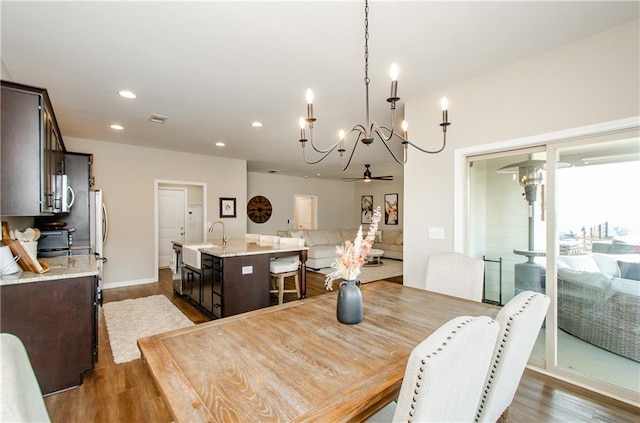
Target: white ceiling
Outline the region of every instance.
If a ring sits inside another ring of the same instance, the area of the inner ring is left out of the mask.
[[[280,174],[326,178],[361,177],[365,163],[371,163],[373,175],[402,175],[402,167],[393,163],[380,142],[356,152],[350,169],[341,173],[337,158],[313,166],[303,163],[297,119],[306,113],[305,92],[309,86],[315,91],[316,140],[325,147],[336,140],[338,131],[364,122],[364,9],[362,1],[216,2],[15,2],[1,1],[1,58],[13,81],[48,89],[63,135],[67,136],[248,160],[249,171],[265,172],[276,169]],[[375,1],[370,4],[369,74],[372,120],[388,125],[389,66],[394,60],[400,65],[399,94],[403,102],[423,97],[451,85],[638,18],[638,2],[547,2],[431,2]],[[153,112],[170,117],[163,126],[147,121]],[[116,95],[121,88],[133,90],[139,98],[129,101]],[[118,122],[126,128],[115,132],[108,125]],[[254,119],[265,123],[261,129],[249,126]],[[451,104],[451,120],[455,126],[455,105]],[[226,148],[215,147],[216,141],[226,142]],[[439,123],[439,116],[433,116],[434,127]]]

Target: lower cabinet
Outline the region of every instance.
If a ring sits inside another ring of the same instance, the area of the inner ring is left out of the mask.
[[[198,305],[201,301],[202,277],[201,269],[195,269],[187,265],[183,264],[182,271],[182,291],[183,295],[185,295]]]
[[[209,315],[214,318],[221,318],[269,306],[269,255],[264,254],[228,257],[217,257],[202,252],[201,261],[201,268],[199,272],[186,266],[187,271],[183,271],[183,293]],[[196,293],[196,285],[199,288]],[[193,278],[192,282],[189,278]]]
[[[93,369],[98,354],[97,277],[89,276],[0,286],[0,331],[16,335],[24,343],[42,391],[43,395],[81,385],[84,371]]]

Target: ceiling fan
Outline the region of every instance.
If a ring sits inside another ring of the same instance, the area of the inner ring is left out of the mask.
[[[391,181],[393,180],[393,176],[389,175],[385,176],[379,176],[373,177],[369,168],[370,168],[370,164],[365,164],[365,168],[366,168],[362,178],[342,178],[342,180],[346,182],[359,181],[363,180],[361,181],[369,182],[373,180],[378,180]]]

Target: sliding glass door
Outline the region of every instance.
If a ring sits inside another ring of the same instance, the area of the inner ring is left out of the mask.
[[[487,155],[470,157],[468,161],[469,211],[469,252],[471,256],[485,258],[485,279],[484,302],[503,305],[520,292],[528,290],[545,292],[545,197],[544,170],[546,155],[542,147],[509,151]],[[534,357],[544,361],[545,342],[543,330],[534,350]],[[524,170],[537,172],[538,180],[528,174]]]
[[[558,159],[571,166],[557,170],[556,221],[559,235],[557,257],[557,367],[578,376],[596,380],[638,393],[640,388],[640,182],[639,138],[623,134],[616,134],[611,141],[587,140],[563,144],[556,147]]]
[[[546,293],[554,300],[529,362],[559,376],[623,398],[637,398],[640,391],[640,239],[640,141],[637,129],[546,141],[533,147],[466,156],[466,249],[470,255],[485,258],[485,301],[503,305],[519,292],[529,290]]]

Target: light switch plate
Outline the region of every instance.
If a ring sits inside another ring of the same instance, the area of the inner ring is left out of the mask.
[[[428,238],[431,239],[444,239],[444,228],[440,227],[429,227],[428,230]]]

